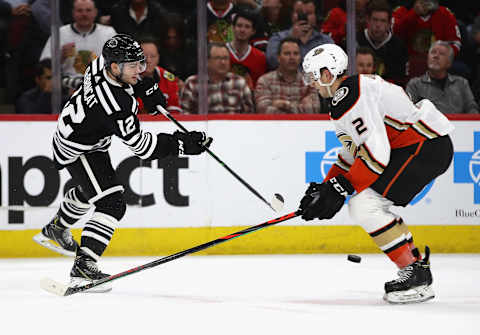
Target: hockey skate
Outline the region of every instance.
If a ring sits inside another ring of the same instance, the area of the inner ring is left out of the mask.
[[[33,240],[43,246],[51,250],[66,256],[74,257],[76,253],[78,247],[78,243],[74,240],[70,231],[68,228],[64,228],[57,225],[59,218],[57,214],[46,226],[42,228],[41,232],[37,234],[33,237]]]
[[[74,264],[70,273],[71,280],[70,281],[70,287],[74,287],[83,286],[89,284],[93,282],[110,276],[110,275],[104,273],[99,270],[96,261],[91,257],[86,254],[79,249],[75,258]],[[97,286],[85,291],[85,292],[90,293],[101,293],[108,292],[112,290],[110,283],[105,283],[105,284]]]
[[[417,303],[431,299],[435,297],[434,292],[431,286],[433,281],[429,261],[430,251],[427,246],[425,249],[425,258],[422,260],[418,260],[398,271],[399,278],[385,283],[385,291],[384,300],[390,303],[395,304]]]

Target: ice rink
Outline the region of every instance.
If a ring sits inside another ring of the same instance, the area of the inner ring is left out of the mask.
[[[346,255],[210,256],[187,256],[115,281],[111,292],[102,294],[77,294],[66,297],[58,297],[40,289],[39,283],[42,276],[66,282],[73,259],[65,258],[39,259],[0,259],[0,335],[75,334],[210,334],[270,334],[380,334],[385,335],[404,334],[480,334],[480,255],[465,255],[461,254],[439,255],[432,250],[431,260],[436,298],[426,303],[405,305],[389,305],[382,300],[384,282],[396,277],[396,270],[384,254],[362,255],[362,262],[358,264],[347,261]],[[112,274],[152,261],[158,257],[143,258],[103,258],[100,263],[101,269]]]

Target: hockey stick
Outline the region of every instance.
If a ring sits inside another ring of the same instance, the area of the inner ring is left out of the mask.
[[[276,212],[282,211],[284,204],[284,199],[281,194],[275,193],[271,203],[269,202],[263,197],[250,185],[244,180],[227,165],[216,155],[207,147],[204,146],[206,150],[206,152],[228,171],[249,190],[273,210]],[[164,108],[158,104],[157,108],[163,115],[176,124],[178,128],[187,134],[188,130],[184,126],[171,115],[171,113]]]
[[[250,233],[278,223],[286,221],[301,215],[302,211],[298,210],[285,215],[243,230],[191,248],[156,260],[151,262],[102,279],[83,286],[73,287],[69,287],[65,284],[59,283],[49,278],[42,279],[40,285],[43,289],[51,293],[61,296],[66,296],[85,291],[92,288],[130,275],[171,261],[182,257],[211,247],[216,245]]]

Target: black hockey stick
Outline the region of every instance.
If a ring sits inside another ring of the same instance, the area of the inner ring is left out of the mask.
[[[102,279],[83,286],[73,287],[69,287],[65,284],[59,283],[49,278],[42,279],[41,283],[41,287],[48,292],[61,296],[66,296],[85,291],[92,288],[130,275],[171,261],[182,257],[211,247],[216,245],[250,233],[275,224],[286,221],[301,215],[303,211],[297,210],[296,212],[292,212],[283,216],[271,220],[245,229],[241,231],[231,234],[191,248],[156,260],[151,262]]]
[[[284,204],[284,199],[279,193],[275,193],[271,203],[269,202],[263,197],[250,185],[244,180],[227,165],[216,155],[207,147],[205,147],[207,153],[219,163],[228,171],[249,190],[266,204],[273,210],[276,212],[282,211]],[[163,115],[176,124],[179,129],[186,133],[189,131],[164,108],[158,104],[157,108]]]

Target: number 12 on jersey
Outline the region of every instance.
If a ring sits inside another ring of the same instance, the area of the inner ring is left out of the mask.
[[[135,131],[135,120],[133,115],[132,115],[127,118],[123,120],[117,120],[118,125],[123,137],[125,137],[134,131]]]

